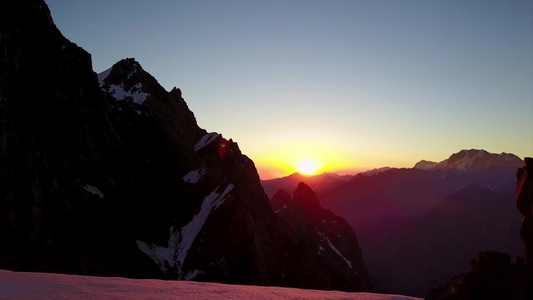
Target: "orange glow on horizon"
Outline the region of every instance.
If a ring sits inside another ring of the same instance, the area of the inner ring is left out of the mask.
[[[327,172],[342,174],[356,174],[355,169],[360,169],[359,163],[345,151],[335,147],[331,147],[326,143],[322,143],[316,140],[293,139],[287,140],[282,144],[279,143],[267,148],[257,149],[254,151],[249,151],[249,156],[254,162],[261,179],[265,180],[284,177],[294,173],[299,173],[305,175],[315,175]]]

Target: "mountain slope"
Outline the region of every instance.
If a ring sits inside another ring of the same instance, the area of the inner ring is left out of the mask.
[[[279,217],[272,210],[262,187],[253,162],[240,151],[238,145],[216,133],[208,133],[200,128],[177,88],[167,92],[133,59],[122,60],[98,76],[91,70],[90,54],[64,38],[55,26],[45,2],[38,0],[0,2],[1,49],[6,55],[0,62],[0,113],[3,117],[0,130],[0,208],[0,268],[19,270],[149,278],[188,279],[234,283],[328,288],[333,286],[323,277],[295,272],[290,282],[283,274],[288,252],[310,259],[304,264],[316,268],[317,250],[295,248]],[[320,258],[328,273],[337,278],[336,285],[347,290],[369,290],[368,279],[361,275],[356,282],[342,279],[343,269],[337,269],[333,258]],[[304,266],[296,263],[295,268]]]

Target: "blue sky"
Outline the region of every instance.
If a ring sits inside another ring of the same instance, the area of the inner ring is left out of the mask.
[[[414,1],[404,0],[382,1],[275,1],[69,0],[46,0],[56,24],[65,36],[92,54],[94,71],[101,72],[122,58],[133,57],[168,90],[178,86],[202,129],[219,132],[238,143],[242,151],[254,160],[263,177],[283,175],[292,171],[300,159],[315,160],[322,169],[342,172],[387,166],[410,167],[420,159],[439,161],[462,149],[481,148],[491,152],[511,152],[521,157],[533,155],[533,1]]]

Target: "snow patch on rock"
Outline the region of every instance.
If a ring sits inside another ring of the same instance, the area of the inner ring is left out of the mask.
[[[350,268],[353,268],[352,262],[344,257],[344,256],[333,244],[326,235],[323,234],[319,232],[318,233],[322,238],[324,240],[327,242],[330,249],[343,259]]]
[[[98,196],[98,197],[103,199],[104,198],[104,194],[96,187],[91,185],[85,185],[84,189],[90,193],[94,195]]]
[[[205,169],[203,168],[199,168],[201,169],[191,171],[184,176],[183,178],[184,182],[189,183],[198,183],[205,173]]]
[[[169,240],[167,246],[158,246],[153,244],[149,244],[138,240],[136,241],[138,248],[153,260],[165,274],[171,269],[177,270],[179,277],[184,279],[192,274],[183,275],[181,268],[190,248],[210,214],[220,206],[226,199],[230,191],[234,188],[234,184],[229,184],[222,193],[218,192],[219,186],[204,198],[200,211],[194,216],[190,222],[179,230],[174,228],[173,226],[169,228],[170,234]]]
[[[126,91],[123,84],[118,85],[112,84],[103,90],[108,93],[117,100],[124,100],[128,97],[132,98],[134,103],[141,104],[145,101],[150,94],[143,91],[142,88],[142,83],[138,83]]]
[[[194,150],[197,151],[201,149],[206,146],[217,138],[220,134],[212,132],[213,133],[208,133],[201,138],[200,141],[197,142],[194,147]]]

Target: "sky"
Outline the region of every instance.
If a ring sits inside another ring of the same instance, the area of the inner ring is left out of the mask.
[[[100,73],[125,57],[133,57],[168,90],[178,87],[201,127],[237,142],[241,151],[254,161],[262,180],[294,173],[302,161],[315,162],[319,172],[328,171],[343,174],[381,167],[411,167],[420,160],[442,161],[462,149],[484,149],[493,153],[514,153],[520,157],[533,156],[533,1],[492,1],[350,0],[342,1],[288,0],[257,1],[249,0],[210,1],[138,0],[46,0],[57,26],[67,38],[92,54],[94,72]]]

